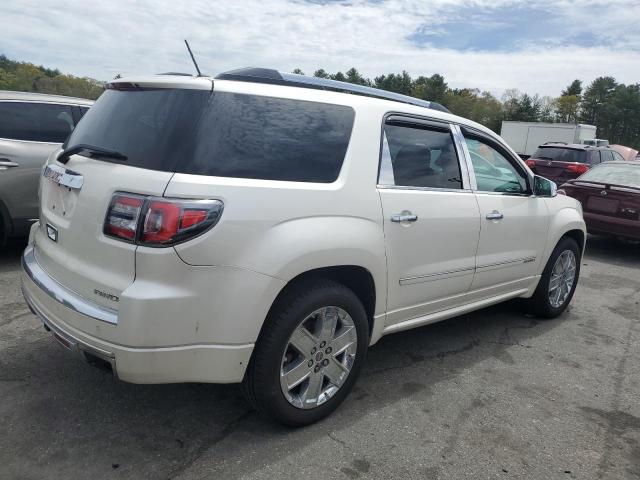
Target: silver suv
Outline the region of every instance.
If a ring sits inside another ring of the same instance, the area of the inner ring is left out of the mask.
[[[92,104],[91,100],[53,95],[7,91],[0,91],[0,246],[9,237],[27,235],[29,227],[38,217],[38,204],[37,193],[39,174],[49,154],[60,146],[73,130],[76,124]]]
[[[555,192],[555,184],[535,175],[497,135],[480,125],[447,112],[436,104],[368,88],[253,68],[209,77],[155,76],[113,80],[61,149],[50,156],[41,181],[41,216],[23,256],[23,292],[28,303],[60,343],[89,362],[109,367],[121,380],[138,383],[204,382],[243,383],[248,398],[257,408],[290,425],[306,425],[327,415],[347,396],[363,366],[368,347],[388,334],[435,322],[516,297],[526,298],[538,316],[559,316],[569,304],[576,286],[585,239],[585,226],[579,201]]]

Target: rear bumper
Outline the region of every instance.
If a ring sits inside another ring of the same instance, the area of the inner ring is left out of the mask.
[[[589,233],[600,233],[635,239],[640,239],[640,220],[632,220],[613,217],[606,215],[597,214],[584,211],[583,216]]]
[[[121,380],[134,383],[179,383],[183,382],[236,383],[242,380],[253,349],[253,343],[238,345],[198,344],[136,348],[107,341],[99,337],[100,332],[107,333],[119,327],[116,313],[114,322],[96,321],[102,307],[79,297],[59,284],[38,265],[30,245],[23,256],[22,289],[26,301],[32,310],[52,333],[58,342],[84,360],[97,365],[108,366]],[[76,328],[79,323],[95,326],[91,334]]]

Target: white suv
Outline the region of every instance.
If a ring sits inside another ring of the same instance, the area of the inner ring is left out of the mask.
[[[499,136],[482,126],[449,113],[439,105],[367,88],[262,69],[243,69],[215,77],[159,76],[114,80],[45,167],[40,185],[41,213],[23,257],[23,292],[28,303],[59,342],[91,363],[109,367],[121,380],[138,383],[202,382],[241,383],[251,403],[287,425],[305,425],[328,415],[347,396],[364,364],[367,348],[387,334],[431,323],[517,297],[527,298],[536,314],[554,318],[568,306],[576,286],[586,234],[579,202],[565,196],[555,196],[555,184],[534,175]]]

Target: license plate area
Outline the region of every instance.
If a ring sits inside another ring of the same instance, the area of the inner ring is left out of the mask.
[[[599,197],[593,196],[589,196],[586,207],[587,210],[595,211],[605,213],[616,213],[618,209],[619,204],[618,200]]]

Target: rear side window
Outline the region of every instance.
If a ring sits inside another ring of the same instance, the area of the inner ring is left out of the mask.
[[[28,141],[33,141],[55,143],[63,143],[74,129],[74,123],[71,106],[59,104],[50,104],[30,102],[0,102],[0,138]]]
[[[379,185],[431,188],[462,189],[462,184],[460,168],[450,131],[443,129],[435,129],[406,125],[391,125],[387,124],[384,128],[384,136],[379,178]]]
[[[126,91],[107,90],[87,113],[68,142],[68,147],[84,143],[116,151],[128,157],[124,164],[156,170],[201,175],[287,181],[328,183],[337,180],[348,146],[355,114],[351,107],[305,101],[221,92],[158,89],[154,90]]]

